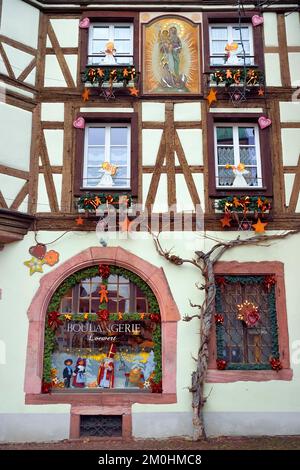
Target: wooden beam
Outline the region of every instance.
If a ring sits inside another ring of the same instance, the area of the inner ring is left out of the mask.
[[[203,173],[204,171],[204,167],[200,165],[189,165],[189,166],[191,173]],[[151,165],[146,165],[142,167],[142,173],[147,174],[151,174],[154,172],[155,166]],[[178,174],[183,174],[183,170],[181,166],[175,166],[175,173]],[[161,173],[165,173],[167,172],[167,168],[166,166],[162,166],[161,169]]]
[[[41,104],[38,104],[33,112],[32,119],[32,133],[30,153],[30,169],[29,192],[28,211],[32,214],[36,213],[38,189],[39,167],[40,138],[41,132],[40,121],[41,123]]]
[[[175,133],[175,147],[176,153],[178,157],[179,162],[183,170],[183,172],[188,189],[193,203],[196,208],[196,205],[200,205],[200,200],[193,177],[185,156],[183,148],[176,130]]]
[[[165,138],[165,132],[163,132],[158,152],[154,171],[152,177],[147,196],[145,205],[148,210],[150,211],[152,205],[153,205],[157,191],[159,183],[161,172],[161,168],[162,168],[165,157],[165,151],[166,147]]]
[[[44,170],[44,176],[47,193],[51,210],[51,211],[55,212],[59,212],[59,208],[57,198],[56,190],[51,169],[51,167],[48,152],[44,135],[43,131],[41,129],[41,143],[40,154],[41,160],[43,164]]]
[[[285,187],[283,170],[282,147],[280,119],[279,101],[273,100],[269,102],[270,113],[270,117],[272,120],[272,125],[269,129],[270,134],[270,142],[272,142],[271,149],[272,158],[273,174],[273,192],[276,196],[273,202],[273,210],[276,214],[280,213],[284,213],[286,209],[285,204]]]
[[[51,165],[51,170],[52,174],[62,174],[63,172],[63,166],[57,165]],[[39,167],[39,173],[43,173],[42,174],[47,172],[47,168],[42,165],[40,166]]]
[[[296,210],[297,205],[299,197],[300,185],[300,156],[299,154],[298,163],[298,164],[295,175],[294,182],[288,206],[288,213],[294,213]]]
[[[0,189],[0,207],[7,209],[8,207],[5,199]]]
[[[285,14],[278,14],[278,38],[280,50],[280,64],[281,74],[282,86],[291,86],[291,79],[290,75],[288,55],[287,42],[286,30],[285,19]]]
[[[31,47],[17,41],[4,35],[0,34],[0,41],[9,45],[15,48],[34,56],[36,56],[37,52],[37,49]]]
[[[44,88],[45,65],[45,59],[46,55],[45,55],[47,36],[48,18],[44,13],[40,13],[39,30],[38,42],[37,63],[36,82],[36,86],[40,92]],[[39,98],[42,100],[42,97]]]
[[[72,103],[65,103],[64,116],[65,116],[64,127],[64,134],[63,157],[62,180],[61,207],[62,212],[71,212],[73,208],[73,160],[74,130],[72,124],[74,116],[74,109]]]
[[[61,50],[64,55],[68,55],[70,54],[77,55],[78,53],[78,47],[61,47]],[[46,50],[46,55],[55,55],[56,53],[54,49],[52,48],[47,47]]]
[[[60,66],[64,77],[68,87],[75,88],[77,88],[75,84],[67,63],[59,44],[53,28],[49,20],[48,27],[48,35]]]
[[[17,195],[10,207],[10,209],[14,209],[17,210],[28,194],[29,190],[29,182],[27,181],[23,186]]]
[[[281,123],[281,128],[291,128],[289,129],[296,128],[300,128],[300,122],[289,122],[285,123]],[[300,120],[300,115],[299,118]]]
[[[42,129],[59,130],[63,130],[64,128],[64,122],[60,121],[42,121],[41,123]]]
[[[15,177],[27,180],[29,180],[29,172],[27,171],[17,169],[9,167],[5,165],[1,165],[0,163],[0,173]]]
[[[173,103],[166,103],[166,114],[165,131],[166,153],[167,184],[168,202],[169,207],[176,204],[176,189],[175,166],[175,152],[174,131],[175,133],[174,124],[174,107]]]
[[[210,214],[214,212],[209,195],[209,176],[208,172],[209,166],[209,158],[214,156],[209,155],[208,148],[208,129],[207,118],[209,111],[208,107],[207,100],[203,100],[201,108],[202,125],[203,129],[202,138],[202,143],[203,165],[203,178],[205,205],[205,212]]]
[[[15,79],[15,75],[13,70],[9,61],[6,53],[1,42],[0,43],[0,55],[1,55],[5,66],[7,70],[7,72],[10,78]]]
[[[31,62],[28,65],[18,77],[17,79],[21,81],[24,81],[28,76],[34,68],[36,65],[36,58],[33,58]]]

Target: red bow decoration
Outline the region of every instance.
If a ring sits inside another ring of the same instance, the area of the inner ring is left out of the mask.
[[[215,314],[215,322],[216,324],[220,324],[223,325],[224,323],[224,319],[223,315],[219,314]]]
[[[227,361],[223,359],[217,359],[216,361],[217,365],[217,369],[220,370],[225,370],[227,365]]]
[[[97,312],[98,320],[108,320],[109,318],[109,311],[106,309],[102,309]]]
[[[162,381],[160,381],[157,383],[155,383],[153,379],[150,379],[151,392],[154,393],[162,393]]]
[[[109,277],[110,273],[110,267],[108,265],[104,265],[102,264],[100,265],[99,266],[99,273],[102,278],[103,279],[107,279]]]
[[[272,357],[269,361],[271,366],[273,370],[277,371],[277,372],[282,369],[282,364],[280,360],[281,359],[279,359]]]
[[[158,314],[152,313],[151,315],[150,313],[150,317],[151,321],[156,322],[156,323],[160,322],[160,315]]]
[[[224,276],[218,276],[215,278],[215,282],[217,286],[222,288],[223,290],[227,282]]]
[[[63,325],[63,321],[59,319],[60,313],[58,312],[49,312],[48,315],[48,323],[49,327],[53,330],[55,330],[59,327],[57,326]]]
[[[275,285],[276,283],[276,277],[273,275],[268,275],[264,276],[264,286],[268,292],[270,291],[271,287]]]
[[[42,383],[41,392],[44,394],[51,393],[52,384],[48,382],[43,381]]]

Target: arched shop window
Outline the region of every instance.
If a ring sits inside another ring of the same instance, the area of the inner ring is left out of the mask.
[[[106,265],[96,265],[79,271],[68,277],[56,290],[48,306],[45,327],[44,360],[42,393],[54,392],[101,392],[109,390],[139,391],[143,393],[162,392],[161,347],[161,321],[158,303],[150,287],[137,275],[121,267]]]

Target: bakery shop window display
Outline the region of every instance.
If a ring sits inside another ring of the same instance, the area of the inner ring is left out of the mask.
[[[161,332],[159,308],[153,293],[147,285],[135,275],[132,276],[133,282],[126,276],[109,272],[108,278],[100,275],[84,278],[62,294],[58,311],[48,313],[48,323],[46,328],[45,341],[52,337],[51,350],[51,368],[49,376],[51,381],[51,392],[103,392],[115,389],[125,389],[151,393],[154,383],[156,393],[161,387]],[[47,361],[44,357],[44,381],[47,381]],[[44,351],[49,351],[48,343]]]

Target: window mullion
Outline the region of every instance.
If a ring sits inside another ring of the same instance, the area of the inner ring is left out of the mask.
[[[110,128],[111,130],[110,126],[105,126],[105,160],[106,162],[110,162]]]
[[[234,163],[236,167],[240,162],[239,144],[238,131],[238,126],[234,125],[236,126],[233,126],[233,135],[234,153]]]

